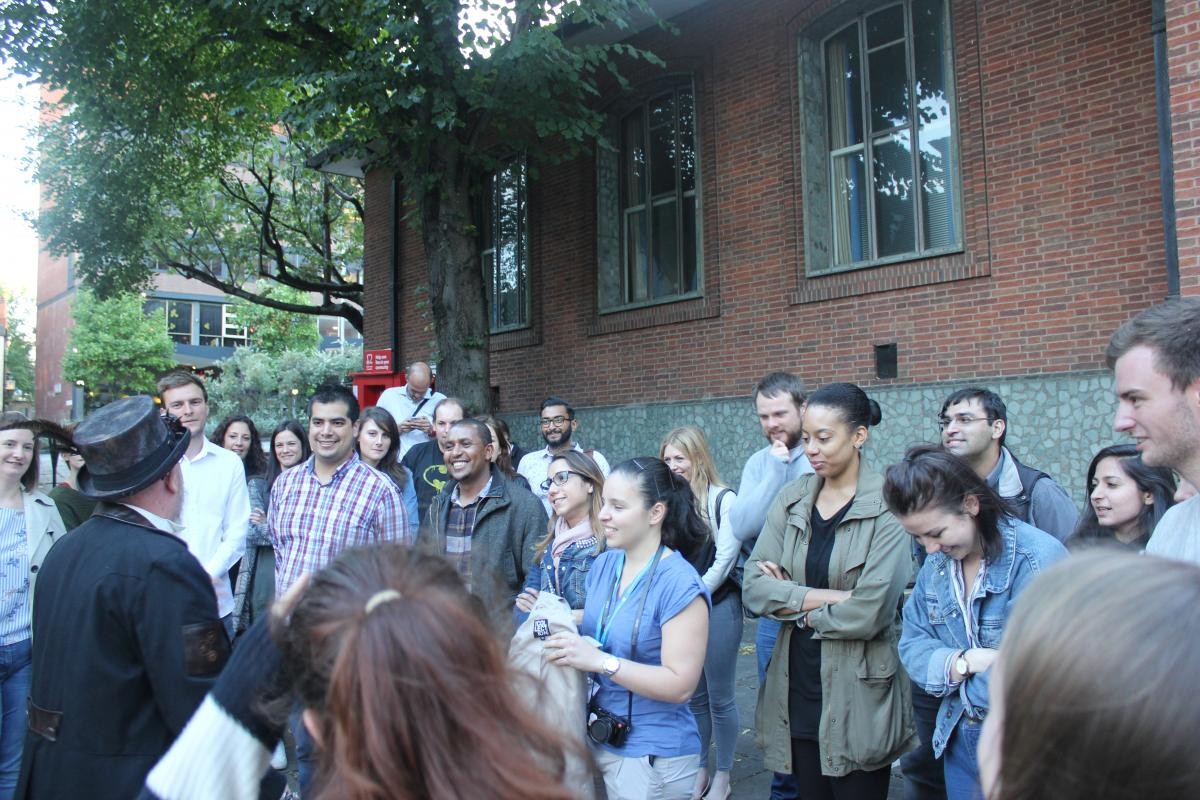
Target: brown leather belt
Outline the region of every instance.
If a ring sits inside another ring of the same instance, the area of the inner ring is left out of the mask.
[[[56,742],[61,729],[62,713],[41,708],[35,704],[30,698],[27,702],[28,726],[30,731],[51,742]]]

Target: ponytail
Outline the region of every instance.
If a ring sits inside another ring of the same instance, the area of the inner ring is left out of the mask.
[[[662,523],[662,541],[664,545],[683,554],[686,559],[694,564],[712,538],[709,526],[699,513],[695,497],[687,480],[672,472],[662,460],[652,457],[639,457],[619,463],[610,474],[623,474],[635,481],[647,508],[659,502],[664,503],[665,511]]]

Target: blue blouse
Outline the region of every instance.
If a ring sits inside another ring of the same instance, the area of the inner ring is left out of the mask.
[[[10,645],[29,639],[31,635],[30,568],[25,515],[23,510],[2,508],[0,512],[0,645]]]
[[[650,581],[638,636],[635,662],[661,666],[662,626],[681,612],[698,596],[710,603],[709,595],[695,568],[677,552],[660,559]],[[621,749],[602,745],[622,757],[662,756],[670,757],[700,753],[700,741],[695,719],[687,703],[668,703],[634,694],[632,700],[632,731]],[[587,577],[582,633],[599,639],[601,616],[613,593],[614,584],[619,581],[625,555],[619,550],[608,550],[597,556]],[[647,588],[643,580],[627,589],[626,602],[610,606],[604,651],[621,658],[630,659],[633,622]],[[630,692],[605,675],[596,675],[597,688],[593,702],[613,714],[623,718],[629,712]]]

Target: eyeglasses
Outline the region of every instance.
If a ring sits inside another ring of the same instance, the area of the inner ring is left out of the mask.
[[[976,422],[985,421],[989,424],[995,420],[990,416],[982,417],[977,417],[966,414],[957,414],[952,417],[943,416],[939,416],[937,421],[939,428],[943,430],[947,428],[951,423],[955,423],[960,426],[966,426]]]
[[[561,427],[570,421],[570,417],[559,416],[551,418],[540,418],[540,428]]]
[[[548,477],[541,485],[542,491],[548,491],[552,484],[560,486],[565,485],[571,475],[576,475],[586,479],[582,473],[570,470],[562,470]]]

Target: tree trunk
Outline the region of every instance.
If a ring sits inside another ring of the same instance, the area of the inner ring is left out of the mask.
[[[437,381],[439,391],[464,400],[470,414],[488,413],[492,410],[489,376],[487,304],[472,214],[469,171],[458,153],[458,144],[449,139],[431,147],[429,174],[446,176],[435,185],[409,184],[414,189],[421,187],[421,224],[430,290],[430,302],[437,345]]]

